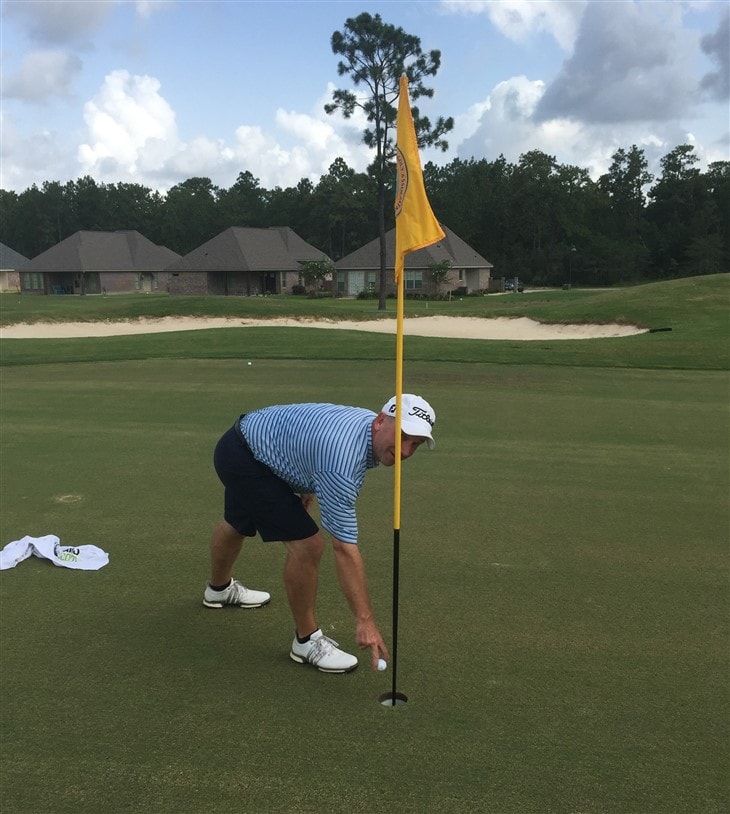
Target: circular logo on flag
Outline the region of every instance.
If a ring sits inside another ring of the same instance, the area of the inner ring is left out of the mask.
[[[397,186],[395,204],[395,215],[397,218],[401,211],[407,190],[408,182],[408,170],[406,162],[400,149],[396,146],[397,182]]]

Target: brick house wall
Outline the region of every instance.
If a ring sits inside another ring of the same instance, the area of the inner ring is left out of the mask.
[[[168,275],[167,290],[172,294],[199,296],[210,294],[223,294],[224,291],[209,290],[208,279],[208,274],[205,272],[173,272]]]

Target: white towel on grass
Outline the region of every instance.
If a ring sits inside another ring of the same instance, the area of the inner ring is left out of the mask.
[[[93,545],[69,546],[61,546],[59,537],[52,535],[47,535],[40,537],[25,536],[21,539],[7,544],[0,552],[0,571],[12,568],[32,555],[40,558],[49,559],[56,566],[80,570],[98,570],[109,563],[109,555],[101,549]]]

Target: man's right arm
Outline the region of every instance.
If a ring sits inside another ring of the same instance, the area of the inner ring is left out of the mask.
[[[339,581],[356,621],[356,642],[361,649],[367,648],[371,649],[371,667],[376,670],[379,657],[389,661],[389,654],[375,621],[366,581],[364,564],[358,546],[351,543],[346,543],[333,537],[333,548]]]

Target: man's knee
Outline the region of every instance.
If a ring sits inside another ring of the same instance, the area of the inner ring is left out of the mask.
[[[298,560],[318,563],[321,558],[325,542],[320,532],[302,540],[288,541],[284,543],[289,556]]]
[[[235,545],[239,544],[243,541],[244,537],[237,529],[224,519],[222,519],[215,528],[213,534],[213,540],[228,545]]]

